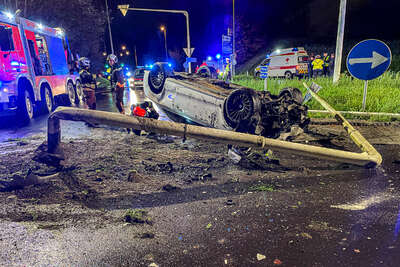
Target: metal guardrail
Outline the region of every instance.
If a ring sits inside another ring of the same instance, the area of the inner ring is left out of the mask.
[[[211,140],[223,143],[247,147],[251,147],[268,148],[273,150],[321,159],[353,164],[368,167],[374,167],[380,165],[382,161],[380,154],[370,145],[368,147],[364,142],[362,148],[366,148],[363,153],[356,153],[314,146],[277,140],[254,135],[184,124],[123,115],[115,113],[82,109],[63,107],[59,107],[56,111],[51,114],[48,120],[48,153],[60,153],[61,131],[60,120],[81,121],[92,123],[102,124],[124,128],[132,128],[145,131],[197,139],[209,141]],[[357,140],[361,135],[350,126],[352,130],[350,135]]]

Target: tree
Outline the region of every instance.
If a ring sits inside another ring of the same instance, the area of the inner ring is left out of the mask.
[[[239,16],[236,18],[235,29],[236,36],[235,39],[235,48],[237,55],[237,62],[239,65],[242,64],[257,53],[262,48],[265,46],[263,38],[260,37],[259,32],[259,26],[246,22],[246,20],[243,16]]]
[[[106,20],[105,11],[103,7],[96,7],[93,0],[16,0],[16,2],[8,0],[8,3],[14,2],[19,9],[23,10],[25,17],[36,22],[40,22],[44,25],[51,27],[60,27],[64,29],[73,53],[90,58],[95,69],[99,69],[103,64],[104,59],[102,55],[103,50]]]

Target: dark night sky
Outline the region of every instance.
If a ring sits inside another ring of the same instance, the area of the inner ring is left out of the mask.
[[[182,50],[182,47],[186,47],[186,32],[184,15],[175,14],[164,14],[129,11],[126,17],[122,17],[122,14],[115,8],[119,4],[128,4],[140,8],[179,9],[188,10],[190,15],[192,46],[196,48],[194,57],[203,58],[209,54],[214,55],[220,51],[221,41],[221,36],[231,24],[232,0],[108,0],[111,6],[113,19],[112,26],[116,48],[125,43],[132,51],[135,44],[139,57],[139,64],[144,64],[162,58],[164,54],[163,37],[159,29],[160,25],[167,25],[168,50]],[[306,39],[316,43],[334,44],[337,28],[339,0],[236,0],[236,13],[244,23],[248,23],[257,29],[255,37],[264,38],[266,47],[277,40],[291,38]],[[380,38],[386,40],[400,40],[399,16],[400,0],[348,0],[346,31],[346,38],[356,41],[368,38]]]

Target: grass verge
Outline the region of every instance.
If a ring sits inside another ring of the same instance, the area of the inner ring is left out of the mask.
[[[343,74],[338,84],[333,84],[332,79],[323,77],[312,79],[301,79],[303,80],[293,79],[289,80],[272,78],[268,79],[268,90],[274,94],[278,94],[281,89],[288,87],[294,87],[299,88],[305,95],[306,91],[303,85],[303,81],[310,85],[313,81],[324,88],[318,93],[323,98],[338,111],[361,111],[362,107],[362,103],[364,86],[364,82]],[[378,78],[369,82],[367,99],[366,112],[400,113],[400,73],[388,72]],[[264,90],[264,81],[250,76],[241,75],[236,77],[234,82],[243,86],[259,90]],[[390,121],[395,119],[385,116],[379,116],[363,117],[351,115],[346,115],[347,118],[356,119],[369,119],[375,121]],[[310,109],[317,110],[323,110],[323,108],[316,100],[312,100],[307,104]],[[330,114],[310,114],[311,117],[330,117]]]

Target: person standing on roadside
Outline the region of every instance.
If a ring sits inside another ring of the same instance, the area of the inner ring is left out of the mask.
[[[309,79],[312,79],[313,77],[313,67],[312,63],[314,60],[314,56],[310,56],[308,60],[308,75]]]
[[[87,57],[83,57],[79,59],[79,67],[80,69],[79,73],[82,86],[85,97],[86,102],[90,110],[96,110],[96,99],[95,92],[96,84],[95,80],[90,72],[90,61]]]
[[[335,54],[333,53],[331,53],[330,57],[330,61],[328,71],[329,69],[329,76],[333,76],[334,72],[335,64]]]
[[[329,55],[325,52],[323,55],[323,59],[324,63],[323,68],[323,72],[324,76],[328,76],[329,74],[329,67],[331,59]]]
[[[111,67],[111,80],[110,78],[112,89],[115,95],[116,106],[120,114],[125,114],[124,104],[123,101],[125,85],[125,80],[123,74],[122,68],[118,65],[118,59],[116,55],[110,54],[107,58],[108,63]]]
[[[313,75],[314,77],[318,77],[322,76],[323,72],[324,61],[322,60],[320,55],[317,55],[315,59],[312,63],[313,69]]]

